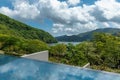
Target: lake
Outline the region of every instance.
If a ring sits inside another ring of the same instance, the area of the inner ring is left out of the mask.
[[[53,46],[57,44],[63,44],[61,43],[68,45],[66,44],[72,43],[70,44],[76,45],[82,42],[59,42],[57,43],[53,43],[48,45]]]

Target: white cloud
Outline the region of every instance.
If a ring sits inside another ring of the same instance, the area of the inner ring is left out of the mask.
[[[74,6],[80,3],[80,0],[68,0],[67,2],[70,6]]]
[[[110,27],[110,24],[106,22],[105,22],[102,24],[106,27]]]
[[[31,3],[30,4],[30,0],[15,0],[13,3],[13,9],[11,9],[7,7],[2,7],[0,8],[0,12],[5,14],[9,16],[17,19],[28,20],[34,20],[39,22],[47,18],[53,21],[53,33],[58,34],[60,33],[65,34],[77,34],[83,32],[84,32],[98,28],[102,27],[111,27],[111,25],[116,27],[120,22],[120,3],[115,0],[109,0],[109,3],[108,0],[99,0],[94,3],[96,4],[91,5],[87,5],[83,4],[83,6],[78,5],[76,5],[80,3],[80,0],[69,0],[61,2],[57,0],[36,0]]]
[[[111,25],[113,28],[120,28],[120,23],[118,23],[112,22]]]
[[[12,17],[14,18],[18,17],[17,18],[29,19],[33,19],[37,18],[37,17],[40,13],[40,12],[37,8],[35,4],[30,5],[28,1],[22,0],[23,1],[17,0],[12,4],[14,5],[14,9],[13,10],[8,8],[9,7],[2,7],[0,8],[0,12]]]
[[[25,1],[19,1],[21,0],[17,1],[14,3],[15,9],[14,10],[18,12],[17,17],[19,15],[23,18],[32,19],[36,18],[40,13],[40,12],[37,8],[35,4],[31,4],[33,5],[29,4],[29,2]]]
[[[53,33],[63,32],[63,30],[65,26],[62,24],[53,24]]]
[[[103,11],[103,16],[107,18],[108,20],[111,19],[116,16],[120,15],[120,3],[116,2],[116,0],[109,0],[109,2],[106,0],[102,0],[100,1],[99,1],[95,3],[96,5],[99,9],[99,10]]]
[[[94,14],[96,14],[96,16],[95,17],[101,21],[101,20],[106,21],[120,22],[120,3],[115,0],[108,0],[110,1],[106,0],[100,0],[95,3]],[[97,18],[97,16],[98,16],[98,17]]]

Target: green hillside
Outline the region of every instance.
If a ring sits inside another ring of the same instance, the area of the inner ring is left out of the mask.
[[[115,36],[110,34],[102,33],[94,33],[94,35],[93,39],[89,41],[85,41],[81,42],[78,44],[74,45],[70,43],[66,45],[64,44],[58,44],[50,47],[50,60],[54,62],[62,63],[72,65],[79,66],[83,66],[88,63],[90,63],[90,68],[96,69],[99,70],[103,70],[107,71],[120,73],[120,37]],[[113,32],[110,28],[110,30],[106,29],[109,31],[113,33],[114,33],[114,29]],[[105,29],[101,30],[102,31]]]
[[[47,43],[54,43],[58,41],[51,35],[49,33],[39,29],[31,27],[31,26],[25,24],[20,22],[8,17],[9,16],[6,16],[2,14],[0,14],[0,34],[12,35],[13,37],[13,35],[19,37],[21,37],[27,39],[38,39]]]
[[[57,37],[55,38],[59,41],[72,41],[70,42],[74,41],[75,42],[88,41],[92,39],[95,33],[106,33],[114,35],[119,35],[120,31],[120,29],[116,28],[104,28],[102,29],[98,29],[91,31],[83,33],[77,34],[79,35],[75,35],[69,36],[65,35]]]

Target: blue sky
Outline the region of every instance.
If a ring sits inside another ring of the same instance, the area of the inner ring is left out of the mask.
[[[93,30],[99,28],[112,28],[110,27],[116,28],[120,28],[120,0],[0,0],[0,13],[2,13],[11,17],[15,19],[23,22],[27,24],[37,28],[42,29],[50,33],[54,36],[67,35],[72,35],[88,31]]]

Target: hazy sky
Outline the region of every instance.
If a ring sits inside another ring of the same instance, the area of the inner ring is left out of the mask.
[[[6,14],[7,15],[13,18],[28,24],[29,25],[42,29],[49,32],[50,33],[55,36],[64,35],[64,34],[71,35],[80,33],[92,30],[99,28],[104,28],[109,27],[120,28],[120,0],[0,0],[0,13]]]

